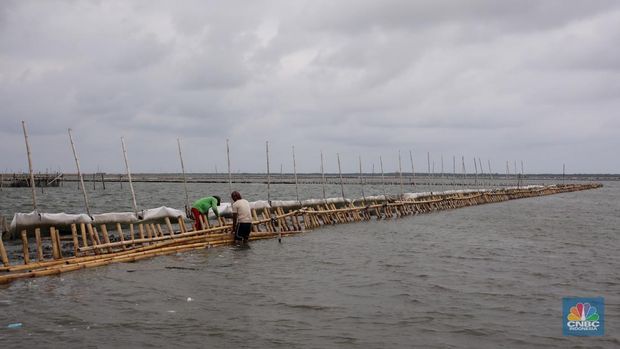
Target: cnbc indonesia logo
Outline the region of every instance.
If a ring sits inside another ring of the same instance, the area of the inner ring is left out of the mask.
[[[564,298],[563,302],[564,318],[563,330],[564,335],[581,336],[599,336],[603,335],[604,327],[604,302],[602,297],[597,298]]]

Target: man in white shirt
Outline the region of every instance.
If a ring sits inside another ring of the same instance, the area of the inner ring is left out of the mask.
[[[233,217],[233,231],[235,235],[235,242],[240,242],[247,243],[251,231],[252,223],[252,218],[250,206],[249,202],[241,197],[241,194],[237,191],[233,191],[231,194],[231,198],[233,201],[232,207]]]

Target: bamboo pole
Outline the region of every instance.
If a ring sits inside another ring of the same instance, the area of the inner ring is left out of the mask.
[[[165,217],[165,219],[164,220],[170,235],[170,236],[174,236],[175,234],[175,232],[173,228],[170,220],[169,217]]]
[[[339,174],[340,180],[341,192],[343,200],[345,199],[344,188],[342,174],[341,169],[341,165],[340,160],[339,153],[337,153],[337,157]]]
[[[402,175],[402,169],[401,154],[400,150],[398,150],[398,154],[399,170],[400,189],[400,198],[402,199],[404,196],[403,180]]]
[[[473,160],[475,172],[475,179],[474,186],[477,186],[478,184],[478,172],[477,165],[475,157],[474,156]]]
[[[293,164],[294,176],[295,184],[296,198],[300,205],[301,205],[301,202],[299,196],[298,180],[296,168],[295,148],[293,145],[292,148]]]
[[[79,251],[79,245],[77,232],[77,228],[76,224],[71,224],[72,239],[73,243],[74,252],[74,256],[77,256]]]
[[[270,188],[271,183],[270,170],[269,151],[269,141],[265,141],[266,147],[266,158],[267,178],[267,200],[269,204],[271,203]]]
[[[132,181],[131,172],[129,166],[126,148],[125,144],[124,137],[121,137],[122,148],[123,152],[126,169],[127,174],[131,192],[132,198],[132,202],[135,215],[137,219],[141,219],[143,218],[139,216],[138,211],[135,194]]]
[[[80,229],[82,240],[83,247],[87,247],[89,246],[87,241],[86,228],[85,224],[84,223],[80,223]]]
[[[321,157],[321,167],[322,185],[322,189],[323,199],[325,203],[327,202],[326,197],[326,182],[324,170],[324,162],[323,153],[322,149],[320,153]]]
[[[129,227],[130,231],[130,238],[132,247],[135,247],[135,234],[134,227],[133,223],[130,223]],[[179,220],[181,219],[180,217]],[[179,225],[180,227],[180,222]]]
[[[488,159],[488,166],[489,174],[491,182],[493,181],[493,176],[492,172],[490,159]]]
[[[88,233],[91,241],[91,246],[96,247],[98,243],[96,238],[95,237],[95,232],[93,227],[92,224],[88,223],[87,226]],[[99,249],[94,248],[93,250],[95,253],[96,254],[100,254],[100,253]]]
[[[229,139],[226,139],[226,148],[227,156],[228,174],[228,178],[229,192],[232,193],[232,177],[231,173],[230,154],[229,143]]]
[[[116,225],[117,232],[119,235],[120,240],[122,244],[122,249],[125,250],[126,248],[125,243],[125,239],[123,231],[120,223],[117,222]],[[166,218],[167,220],[167,217]]]
[[[42,242],[40,228],[35,228],[35,240],[37,251],[37,261],[39,262],[43,260],[44,259],[43,255]]]
[[[563,163],[562,179],[562,183],[564,186],[565,182],[565,164]]]
[[[138,223],[139,232],[139,236],[141,240],[145,239],[145,237],[144,224],[140,223],[139,225]]]
[[[453,156],[453,177],[452,179],[453,185],[456,189],[456,178],[457,180],[456,171],[456,159],[454,155]]]
[[[31,153],[26,127],[25,121],[22,121],[22,125],[25,141],[27,153],[28,163],[29,167],[30,183],[32,194],[33,203],[33,207],[34,211],[37,211],[37,201],[36,196],[35,183],[32,162]]]
[[[386,189],[384,171],[383,164],[381,155],[380,157],[379,155],[380,163],[380,164],[382,183],[383,192],[384,196],[384,199],[387,200],[387,196]]]
[[[414,163],[413,159],[412,152],[410,149],[409,151],[411,166],[411,171],[412,179],[411,177],[413,187],[415,188],[416,184],[415,183],[415,174]]]
[[[441,185],[442,191],[444,188],[444,161],[443,154],[440,154],[441,164],[441,172],[440,176],[441,180]]]
[[[466,170],[464,156],[462,156],[462,168],[463,176],[464,186],[466,183]]]
[[[72,129],[70,128],[69,127],[68,131],[70,142],[72,149],[76,165],[77,171],[78,176],[80,181],[82,191],[86,210],[87,214],[91,217],[90,209],[89,205],[88,198],[84,184],[83,177],[81,172],[79,160],[74,143],[72,135]]]
[[[481,178],[481,184],[484,185],[484,172],[481,160],[482,159],[478,158],[478,163],[480,168]],[[475,161],[475,158],[474,159]]]
[[[184,186],[185,198],[186,199],[185,204],[185,211],[189,213],[190,205],[188,191],[187,184],[186,175],[182,153],[182,149],[181,145],[180,138],[177,138],[178,149],[181,167],[182,169],[182,173]]]
[[[3,233],[4,232],[0,231],[0,259],[5,267],[9,267],[10,265],[8,257],[6,251],[3,241]]]
[[[110,244],[109,233],[108,235],[107,227],[105,224],[101,224],[100,227],[104,240],[104,244]],[[107,251],[110,253],[112,252],[111,248],[108,247]]]
[[[430,156],[430,152],[427,152],[427,159],[428,181],[428,185],[430,186],[432,185],[432,181],[433,179],[431,175],[431,169]]]
[[[25,265],[30,264],[29,249],[27,237],[27,231],[22,229],[21,234],[22,244],[22,248],[24,263]]]
[[[50,230],[53,228],[55,229],[53,229],[57,243],[57,244],[59,259],[62,259],[63,257],[62,251],[62,247],[59,230],[58,230],[53,227],[51,227]]]
[[[366,198],[364,190],[364,178],[362,168],[362,162],[361,155],[359,155],[359,164],[360,178],[361,192],[364,205],[366,205]]]
[[[57,238],[56,231],[54,227],[50,227],[50,236],[52,244],[52,253],[53,259],[57,260],[61,258],[59,253],[60,249],[59,246],[59,242]]]

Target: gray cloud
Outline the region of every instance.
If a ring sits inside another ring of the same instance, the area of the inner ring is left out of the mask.
[[[620,172],[620,164],[608,161],[611,149],[618,149],[620,51],[616,44],[620,36],[620,6],[614,1],[467,1],[324,1],[302,2],[108,1],[3,1],[0,6],[0,150],[3,155],[0,171],[26,169],[20,120],[28,121],[36,168],[74,171],[66,129],[72,126],[81,154],[88,154],[82,165],[85,170],[123,171],[119,136],[125,135],[134,171],[179,171],[175,138],[182,137],[190,171],[225,170],[225,140],[230,138],[234,169],[244,171],[264,171],[264,140],[271,140],[274,163],[290,169],[291,145],[296,145],[300,170],[318,171],[320,149],[325,150],[329,170],[335,170],[335,152],[341,153],[346,171],[356,171],[359,153],[368,168],[383,154],[387,167],[394,168],[396,152],[413,150],[421,163],[429,151],[435,159],[465,156],[492,160],[498,166],[508,160],[525,160],[531,172],[558,172],[564,162],[576,172]]]

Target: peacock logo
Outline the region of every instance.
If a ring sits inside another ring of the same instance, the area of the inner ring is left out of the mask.
[[[600,297],[593,298],[563,298],[563,331],[564,335],[575,336],[602,336],[604,332],[604,299]]]
[[[599,321],[599,316],[596,307],[590,305],[590,303],[577,303],[576,305],[570,308],[570,312],[566,319],[569,321]]]

